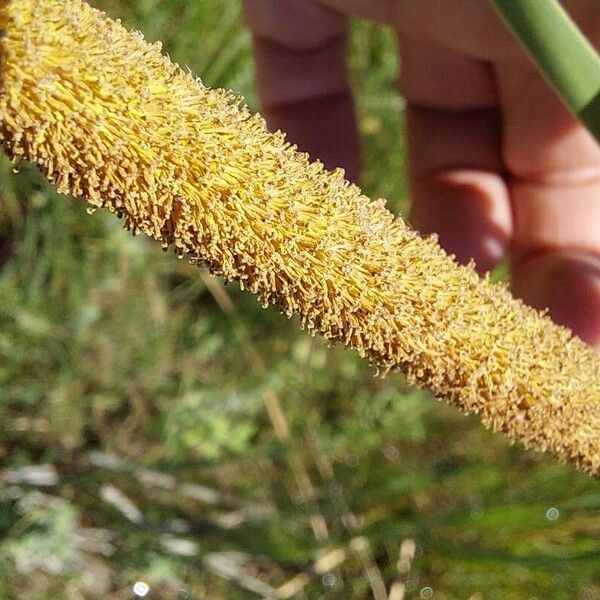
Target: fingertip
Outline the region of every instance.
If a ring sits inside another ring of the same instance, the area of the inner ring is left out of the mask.
[[[441,245],[448,253],[453,254],[459,263],[465,264],[474,259],[477,272],[481,275],[493,269],[506,254],[512,235],[512,223],[508,193],[506,186],[499,175],[479,171],[456,170],[444,173],[438,173],[413,182],[413,200],[410,216],[411,224],[424,234],[437,233]]]
[[[551,250],[522,259],[512,264],[512,289],[514,294],[535,308],[542,310],[547,308],[550,316],[555,322],[572,330],[574,334],[600,353],[600,256],[576,250],[563,251]]]

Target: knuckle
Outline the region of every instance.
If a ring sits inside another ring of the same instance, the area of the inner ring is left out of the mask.
[[[548,131],[546,135],[534,131],[528,132],[524,128],[515,132],[506,131],[503,146],[503,157],[506,168],[514,177],[542,184],[579,183],[598,178],[600,171],[600,148],[586,129],[574,123],[569,130]]]

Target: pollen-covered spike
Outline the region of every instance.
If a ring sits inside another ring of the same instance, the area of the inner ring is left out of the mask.
[[[405,371],[410,382],[430,388],[434,394],[467,412],[478,414],[484,425],[534,449],[545,451],[599,478],[600,474],[600,358],[570,333],[510,296],[505,288],[479,279],[471,267],[458,267],[431,238],[423,239],[399,218],[394,219],[381,202],[372,202],[338,172],[328,172],[286,144],[282,135],[269,133],[261,116],[253,115],[234,97],[223,90],[210,90],[161,55],[159,46],[150,44],[79,0],[0,0],[1,53],[0,84],[0,137],[11,158],[32,160],[58,188],[125,217],[126,227],[145,233],[225,278],[237,280],[264,303],[276,303],[285,314],[297,314],[308,331],[348,344],[384,372],[394,369]]]

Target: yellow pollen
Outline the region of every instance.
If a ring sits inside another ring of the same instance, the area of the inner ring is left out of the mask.
[[[180,254],[257,295],[264,306],[275,304],[287,315],[299,315],[303,328],[353,348],[383,372],[402,370],[411,383],[424,387],[465,412],[477,414],[484,425],[529,448],[547,452],[596,477],[600,476],[600,358],[566,330],[512,297],[505,287],[479,279],[471,267],[459,267],[432,238],[423,238],[385,208],[383,201],[371,201],[339,171],[329,172],[287,143],[281,133],[269,133],[261,116],[251,114],[241,101],[223,90],[209,90],[162,55],[159,43],[152,45],[80,0],[0,0],[0,138],[11,159],[32,161],[58,189],[124,217],[125,228],[148,235]]]

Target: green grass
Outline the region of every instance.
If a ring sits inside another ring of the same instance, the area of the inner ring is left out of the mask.
[[[409,389],[399,375],[374,379],[372,369],[350,353],[299,332],[297,323],[258,306],[255,299],[193,268],[145,240],[128,236],[108,214],[87,215],[82,203],[56,196],[29,166],[15,176],[6,161],[1,162],[0,227],[13,249],[0,275],[0,598],[31,600],[53,598],[130,598],[135,581],[148,581],[154,598],[256,598],[304,573],[307,581],[295,598],[368,599],[380,586],[403,580],[407,598],[427,597],[430,586],[436,599],[600,599],[600,488],[586,476],[514,447],[424,393]],[[96,3],[152,39],[162,39],[171,57],[201,76],[207,84],[241,91],[255,108],[248,35],[241,30],[238,4],[227,0],[140,0],[101,0]],[[365,150],[364,188],[371,196],[386,196],[396,211],[406,210],[402,101],[393,90],[397,63],[393,35],[373,25],[355,24],[350,59]],[[418,552],[407,573],[397,571],[399,552],[404,540],[414,540]],[[321,567],[318,558],[341,549],[339,565]],[[27,465],[47,465],[44,473],[23,471]],[[125,497],[137,508],[127,516]]]

